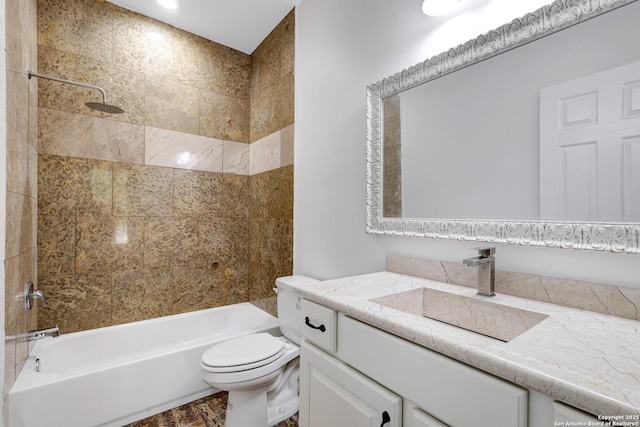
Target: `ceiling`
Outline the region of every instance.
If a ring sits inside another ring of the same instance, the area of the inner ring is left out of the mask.
[[[255,49],[288,13],[291,9],[299,4],[303,0],[179,0],[180,7],[174,10],[163,8],[154,0],[107,0],[112,3],[127,9],[136,12],[248,54],[252,53]]]

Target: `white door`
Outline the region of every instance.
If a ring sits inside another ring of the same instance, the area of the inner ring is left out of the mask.
[[[640,62],[637,62],[543,89],[540,93],[540,220],[556,221],[640,222]]]
[[[303,340],[301,346],[300,408],[299,421],[301,427],[402,427],[402,399],[368,378]]]

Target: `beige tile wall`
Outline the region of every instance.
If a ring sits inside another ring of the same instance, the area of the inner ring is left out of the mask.
[[[400,99],[398,95],[386,97],[383,101],[384,116],[383,167],[384,190],[383,195],[383,213],[385,217],[389,217],[402,218],[402,210],[401,141],[401,130]]]
[[[251,285],[249,289],[249,300],[254,300],[272,297],[275,278],[292,274],[293,256],[293,165],[261,173],[250,177],[251,194],[249,231],[250,239],[250,258],[249,262],[250,274],[249,278]]]
[[[252,65],[250,93],[251,175],[250,233],[250,300],[264,303],[266,299],[273,298],[272,286],[275,278],[291,274],[293,266],[293,152],[295,13],[293,9],[252,54]]]
[[[39,328],[59,324],[64,333],[271,296],[274,278],[292,272],[293,124],[293,11],[250,56],[98,0],[38,0],[38,55],[40,72],[99,85],[106,89],[110,102],[126,110],[123,115],[107,115],[86,108],[83,102],[100,100],[100,95],[81,88],[40,80],[38,119],[39,123],[38,272],[42,288],[52,304],[50,310],[39,312]],[[149,31],[164,37],[158,42],[148,38]],[[251,162],[262,166],[251,171]],[[254,106],[252,98],[261,98]]]
[[[249,217],[249,177],[95,160],[43,155],[40,160],[39,230],[39,273],[41,287],[50,300],[50,309],[39,311],[41,328],[58,324],[66,332],[88,329],[239,302],[248,301]]]
[[[39,95],[39,108],[92,117],[96,117],[222,139],[249,142],[249,104],[251,61],[250,56],[100,0],[38,0],[38,52],[40,73],[89,83],[103,87],[107,91],[109,102],[124,108],[125,114],[115,116],[88,109],[83,103],[101,100],[100,93],[83,88],[50,81],[41,81]],[[215,126],[222,122],[226,126]]]
[[[293,9],[252,54],[251,91],[250,101],[251,115],[250,119],[251,141],[256,141],[294,123],[294,67],[295,37],[295,14]]]
[[[24,311],[22,296],[25,283],[30,280],[37,284],[36,224],[37,220],[37,120],[36,105],[37,83],[28,80],[26,71],[29,66],[37,66],[36,39],[36,0],[6,0],[6,24],[7,96],[6,100],[7,116],[7,136],[6,183],[6,233],[4,266],[5,270],[5,342],[4,397],[13,384],[28,355],[29,347],[25,339],[27,331],[36,326],[37,307],[30,312]]]

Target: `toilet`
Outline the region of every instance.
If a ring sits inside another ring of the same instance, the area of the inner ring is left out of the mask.
[[[276,279],[278,319],[282,336],[276,336],[266,333],[249,334],[218,343],[204,353],[201,360],[204,381],[214,388],[229,392],[226,412],[225,427],[265,427],[272,426],[290,417],[298,411],[300,322],[301,312],[300,302],[301,297],[294,293],[292,287],[317,282],[317,280],[302,276],[288,276]]]

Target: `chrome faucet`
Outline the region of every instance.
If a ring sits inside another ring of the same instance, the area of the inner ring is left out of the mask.
[[[41,339],[47,337],[56,337],[60,335],[60,331],[57,325],[55,327],[46,329],[27,331],[27,341],[33,341]]]
[[[480,256],[471,258],[464,259],[463,263],[468,266],[478,266],[478,289],[477,293],[480,295],[491,296],[495,295],[495,247],[484,246],[474,248],[472,249],[477,250]]]

